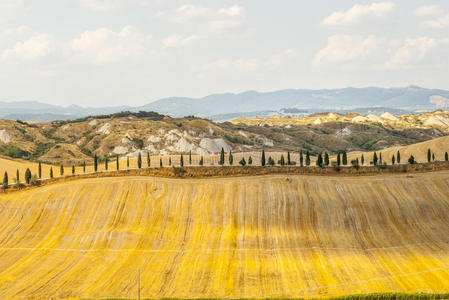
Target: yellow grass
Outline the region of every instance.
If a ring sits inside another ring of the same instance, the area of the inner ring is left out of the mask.
[[[38,163],[22,160],[4,158],[0,157],[0,181],[7,170],[10,180],[13,184],[17,169],[19,168],[20,178],[23,183],[26,169],[30,168],[32,174],[38,174]],[[169,167],[169,159],[171,159],[173,166],[180,166],[180,155],[155,156],[151,155],[151,167],[160,167],[160,159],[162,159],[164,167]],[[247,161],[250,155],[253,159],[253,165],[260,165],[261,152],[253,152],[249,153],[238,153],[234,154],[234,165],[237,166],[243,156]],[[50,177],[50,168],[53,168],[53,177],[60,177],[60,165],[56,165],[42,164],[42,178],[46,179]],[[219,155],[206,155],[204,158],[204,166],[219,166]],[[266,152],[266,160],[270,156],[278,162],[282,154],[287,161],[287,154],[279,152]],[[110,157],[108,164],[108,171],[116,171],[116,157]],[[138,169],[137,157],[129,157],[129,169]],[[120,169],[123,170],[127,169],[127,157],[120,157],[119,160]],[[94,172],[94,168],[92,160],[86,162],[86,173]],[[64,164],[64,175],[72,175],[72,165]],[[192,165],[198,166],[201,156],[199,155],[192,155]],[[84,173],[82,165],[75,165],[75,175]],[[291,160],[296,161],[299,166],[299,153],[291,153]],[[105,166],[104,161],[98,162],[98,171],[105,171]],[[147,159],[145,155],[142,156],[142,168],[148,168]],[[188,154],[184,154],[184,165],[189,167],[189,158]],[[229,165],[228,154],[226,154],[225,161],[225,165]]]
[[[3,177],[6,170],[7,171],[11,182],[13,182],[13,178],[15,178],[17,169],[18,169],[21,177],[21,181],[25,180],[23,177],[26,170],[28,167],[31,171],[33,175],[38,173],[38,163],[31,162],[22,160],[15,160],[3,158],[0,157],[0,181]],[[44,176],[48,177],[49,175],[50,165],[42,164],[42,172]],[[59,174],[59,168],[57,171],[53,165],[53,167],[55,174]]]
[[[322,297],[371,292],[449,292],[449,200],[448,193],[449,171],[426,174],[349,177],[275,176],[215,179],[172,179],[133,177],[89,179],[56,184],[0,196],[0,299],[47,298],[135,298],[137,294],[137,269],[141,270],[142,297]]]
[[[411,154],[415,157],[415,160],[421,163],[427,162],[427,152],[429,148],[435,155],[435,159],[441,161],[445,159],[444,154],[449,151],[449,136],[439,138],[433,139],[429,141],[419,143],[406,146],[401,146],[389,148],[381,151],[377,151],[377,154],[382,153],[383,160],[390,164],[391,164],[391,159],[393,155],[397,156],[397,152],[399,149],[401,156],[401,163],[406,163]],[[365,159],[365,164],[369,164],[370,160],[372,162],[373,152],[364,153]],[[349,153],[348,156],[348,163],[351,159],[360,158],[362,153]]]

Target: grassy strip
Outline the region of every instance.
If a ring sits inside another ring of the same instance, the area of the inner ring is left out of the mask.
[[[94,173],[79,174],[40,180],[36,186],[27,186],[23,185],[13,188],[5,189],[0,189],[0,193],[5,193],[13,191],[28,189],[40,186],[83,179],[110,177],[141,176],[169,178],[208,178],[253,176],[272,175],[276,174],[295,175],[337,176],[367,176],[387,174],[422,173],[449,170],[449,162],[434,162],[432,163],[392,165],[384,166],[381,168],[371,166],[353,167],[342,167],[338,168],[330,167],[308,167],[286,166],[269,166],[265,167],[257,166],[225,166],[221,167],[215,166],[189,166],[181,168],[177,167],[150,168],[132,169],[113,171],[102,171]]]
[[[449,293],[413,293],[409,294],[405,293],[373,293],[369,294],[357,294],[344,296],[324,298],[230,298],[236,300],[260,299],[269,300],[317,300],[321,299],[336,300],[402,300],[438,300],[449,299]],[[201,298],[191,299],[169,298],[161,298],[157,299],[153,298],[141,298],[147,300],[220,300],[224,298]],[[108,298],[102,300],[126,300],[133,299],[135,298]],[[93,299],[83,299],[86,300],[95,300]]]

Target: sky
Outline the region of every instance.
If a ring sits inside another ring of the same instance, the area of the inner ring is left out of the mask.
[[[308,89],[378,86],[389,87],[416,85],[429,88],[449,89],[449,0],[401,0],[384,2],[340,0],[231,0],[184,1],[158,0],[0,0],[0,101],[38,101],[60,105],[101,106],[140,105],[170,96],[201,97],[216,93],[236,93],[249,90],[268,91],[303,88]]]

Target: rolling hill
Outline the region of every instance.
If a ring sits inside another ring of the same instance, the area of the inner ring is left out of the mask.
[[[150,112],[134,113],[129,112],[91,117],[70,121],[63,121],[44,123],[29,123],[21,121],[0,120],[0,156],[14,158],[19,158],[53,164],[80,165],[85,161],[90,165],[95,154],[102,159],[106,156],[136,157],[140,151],[145,157],[147,153],[159,156],[186,154],[210,155],[219,153],[222,148],[227,152],[258,152],[264,149],[270,152],[308,150],[314,155],[326,151],[333,153],[344,150],[349,151],[376,151],[395,146],[412,144],[444,136],[449,133],[449,111],[437,111],[427,114],[395,116],[389,113],[378,117],[349,114],[342,115],[334,113],[314,115],[301,118],[238,119],[232,122],[218,123],[196,117],[174,118]]]
[[[137,273],[140,268],[142,297],[155,298],[232,298],[295,297],[316,298],[352,294],[379,292],[449,292],[449,200],[447,196],[449,171],[416,175],[393,175],[364,177],[286,176],[186,180],[137,177],[91,179],[56,184],[22,192],[0,195],[0,299],[83,298],[135,298],[137,294]]]
[[[435,155],[435,160],[440,161],[445,160],[445,153],[448,152],[449,154],[449,136],[446,137],[438,138],[428,141],[420,143],[410,145],[406,146],[401,146],[388,148],[377,152],[378,156],[382,152],[383,159],[389,164],[391,164],[391,159],[393,155],[397,156],[397,152],[400,151],[401,159],[401,163],[406,163],[408,158],[413,155],[416,161],[422,163],[427,162],[427,153],[430,148],[431,153]],[[354,152],[348,154],[348,160],[360,158],[361,153]],[[366,152],[364,154],[367,159],[367,164],[369,158],[370,160],[375,152]]]

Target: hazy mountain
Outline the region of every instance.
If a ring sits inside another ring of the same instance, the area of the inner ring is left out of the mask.
[[[191,115],[220,119],[224,116],[231,116],[252,115],[258,112],[276,112],[289,107],[312,112],[323,111],[360,111],[360,107],[374,110],[378,107],[385,109],[403,110],[409,112],[424,111],[449,108],[449,91],[436,89],[427,89],[415,86],[400,88],[381,88],[375,87],[313,90],[293,89],[262,93],[251,91],[235,94],[228,93],[210,95],[203,98],[194,98],[174,97],[162,99],[142,106],[135,107],[125,106],[92,108],[73,105],[65,107],[36,102],[0,102],[0,118],[20,116],[25,120],[45,119],[50,121],[53,117],[71,119],[80,116],[107,114],[128,110],[133,111],[154,111],[175,117]]]
[[[2,117],[2,118],[10,120],[19,120],[33,122],[49,122],[57,120],[73,120],[83,117],[78,115],[56,114],[51,113],[35,114],[22,114],[18,113],[16,114],[10,114]]]

